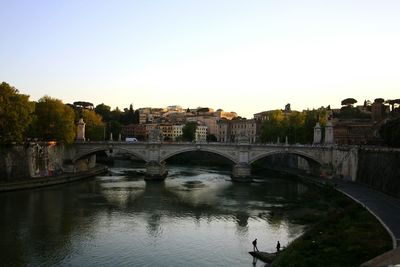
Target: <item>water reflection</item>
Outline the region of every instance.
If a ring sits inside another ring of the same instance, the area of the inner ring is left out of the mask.
[[[112,174],[81,182],[29,191],[11,192],[0,195],[0,208],[3,215],[0,219],[1,249],[1,261],[2,265],[23,266],[29,265],[108,266],[145,266],[156,265],[215,266],[250,265],[252,259],[247,253],[251,248],[251,240],[258,236],[260,249],[273,251],[277,239],[284,244],[301,234],[304,227],[290,223],[287,218],[271,215],[270,207],[284,205],[289,199],[295,199],[308,188],[294,182],[277,179],[267,179],[260,183],[248,184],[231,183],[227,172],[203,168],[181,167],[169,167],[170,175],[163,183],[146,183],[138,173],[142,169],[133,167],[127,162],[112,169]],[[259,261],[256,266],[263,266]]]

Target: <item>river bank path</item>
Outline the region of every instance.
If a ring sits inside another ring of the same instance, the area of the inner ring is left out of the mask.
[[[365,185],[359,183],[349,182],[341,180],[335,179],[336,189],[340,191],[359,203],[371,212],[382,224],[388,231],[392,238],[393,244],[393,249],[400,245],[400,199],[395,198],[384,194],[375,190],[369,188]]]

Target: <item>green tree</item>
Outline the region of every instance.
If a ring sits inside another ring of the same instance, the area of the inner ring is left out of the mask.
[[[121,123],[125,125],[127,125],[135,123],[135,113],[133,109],[133,105],[131,103],[129,109],[127,109],[125,108],[120,120]]]
[[[25,134],[30,124],[32,119],[31,114],[34,108],[34,104],[29,101],[29,95],[20,94],[17,89],[4,82],[0,83],[0,144],[8,144],[12,142],[21,142],[25,138]]]
[[[102,121],[102,117],[94,112],[93,110],[83,109],[82,111],[82,115],[83,119],[86,124],[86,125],[85,131],[86,139],[94,141],[98,141],[103,140],[104,136],[105,125]]]
[[[195,135],[197,127],[197,123],[195,122],[189,122],[185,124],[182,130],[182,136],[183,140],[192,142],[191,141],[195,140]]]
[[[40,138],[44,140],[54,140],[66,143],[73,143],[75,136],[75,115],[74,111],[70,106],[66,105],[60,100],[46,96],[45,96],[36,103],[35,114],[36,118],[34,128],[35,136]]]
[[[102,117],[104,122],[109,122],[111,119],[111,107],[106,105],[103,103],[98,105],[95,108],[95,112]]]
[[[289,143],[311,143],[313,139],[314,126],[318,120],[323,127],[326,124],[327,112],[325,108],[321,108],[317,110],[305,111],[301,112],[293,111],[286,115],[280,110],[276,110],[269,112],[266,120],[261,124],[261,142],[276,142],[279,136],[280,141],[284,142],[287,136]]]
[[[288,139],[289,143],[304,143],[305,141],[304,125],[305,119],[305,113],[303,112],[294,111],[288,114],[287,121],[288,121],[287,126],[286,136],[288,136]]]
[[[122,128],[122,124],[120,122],[116,121],[111,121],[108,125],[107,135],[106,139],[110,137],[110,133],[114,134],[113,135],[114,140],[116,140],[121,132]]]
[[[346,106],[350,106],[352,107],[356,102],[357,104],[357,100],[356,100],[353,98],[347,98],[341,101],[341,105]]]
[[[281,110],[273,110],[275,111],[270,111],[266,120],[262,123],[261,128],[261,141],[264,142],[276,142],[279,136],[281,142],[284,137],[283,126],[283,122],[285,118],[285,116]]]

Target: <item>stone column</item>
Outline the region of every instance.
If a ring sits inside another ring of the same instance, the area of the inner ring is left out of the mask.
[[[145,180],[148,181],[161,181],[165,179],[168,174],[168,172],[165,165],[165,161],[160,163],[156,161],[151,161],[146,164],[146,171]]]
[[[240,163],[235,165],[234,166],[232,172],[232,181],[239,182],[250,182],[252,181],[251,174],[251,168],[250,164],[244,163]]]
[[[325,136],[324,143],[327,144],[333,144],[334,142],[333,129],[332,122],[330,121],[328,121],[326,126],[325,127]]]
[[[77,124],[77,133],[76,140],[79,141],[85,141],[85,124],[83,120],[83,118],[81,118]]]
[[[321,142],[321,137],[322,139],[321,132],[321,127],[319,123],[320,122],[317,122],[315,127],[314,128],[314,139],[313,143],[316,144],[320,144]]]

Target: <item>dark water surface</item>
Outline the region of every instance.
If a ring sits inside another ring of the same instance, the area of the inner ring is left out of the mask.
[[[127,161],[121,161],[111,168],[112,174],[74,183],[27,191],[12,192],[0,194],[0,266],[252,266],[252,258],[248,253],[252,248],[251,241],[257,237],[259,250],[274,251],[277,240],[284,246],[303,232],[303,226],[293,224],[286,218],[270,215],[270,206],[283,205],[287,200],[295,198],[307,189],[304,185],[291,181],[273,178],[267,178],[260,183],[244,184],[231,183],[230,172],[206,167],[191,167],[169,166],[169,175],[164,183],[146,183],[141,176],[133,175],[132,171],[141,170]],[[265,266],[259,260],[255,266]]]

